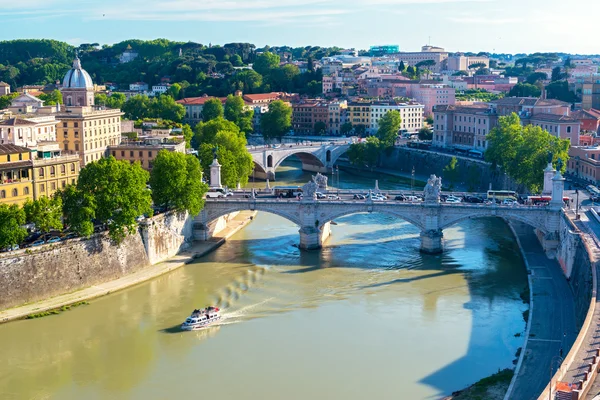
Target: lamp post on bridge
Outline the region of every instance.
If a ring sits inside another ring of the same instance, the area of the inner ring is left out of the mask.
[[[565,360],[560,356],[555,356],[551,359],[550,368],[550,375],[549,394],[549,400],[552,400],[552,391],[553,371],[553,367],[556,361],[560,362],[558,363],[559,367],[556,369],[560,368],[561,363]]]
[[[576,196],[576,212],[575,219],[578,220],[580,216],[579,215],[579,193],[578,189],[575,190]]]
[[[415,168],[413,164],[411,175],[411,191],[415,190],[414,189],[414,182],[415,172]]]

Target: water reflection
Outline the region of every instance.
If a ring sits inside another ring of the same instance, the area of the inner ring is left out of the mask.
[[[449,393],[509,365],[523,339],[513,337],[525,328],[521,313],[525,308],[518,295],[526,284],[526,275],[510,230],[499,219],[467,221],[444,232],[448,251],[439,257],[419,254],[419,230],[401,220],[383,214],[356,214],[337,219],[326,248],[317,252],[299,251],[297,227],[282,218],[260,213],[256,220],[211,255],[145,284],[96,300],[92,304],[55,316],[0,325],[0,351],[0,394],[2,399],[56,398],[65,399],[157,399],[190,396],[202,384],[202,396],[224,399],[299,399],[430,398]],[[221,325],[195,332],[179,332],[175,329],[193,309],[211,304],[222,306],[226,317]]]

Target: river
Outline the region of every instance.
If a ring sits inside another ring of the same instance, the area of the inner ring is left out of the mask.
[[[313,252],[298,251],[298,228],[280,217],[260,212],[253,222],[214,252],[189,265],[141,285],[96,300],[58,315],[0,325],[0,399],[164,399],[189,398],[240,399],[434,399],[462,388],[502,368],[511,367],[517,350],[522,344],[525,324],[521,313],[528,308],[518,296],[528,283],[516,242],[507,226],[498,219],[469,220],[444,231],[446,252],[438,257],[419,254],[419,230],[401,220],[381,214],[357,214],[338,219],[324,250]],[[176,328],[194,308],[216,303],[225,309],[222,325],[196,332],[181,332]],[[278,184],[303,183],[308,176],[289,162],[277,172]],[[373,186],[373,180],[340,174],[342,188]],[[380,180],[381,188],[404,188],[411,183],[393,178]]]

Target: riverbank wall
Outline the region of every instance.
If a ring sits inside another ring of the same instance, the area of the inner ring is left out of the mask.
[[[457,178],[454,186],[459,186],[473,192],[486,192],[491,185],[493,189],[517,190],[521,189],[507,176],[499,170],[493,171],[490,163],[469,158],[431,151],[402,147],[395,147],[386,151],[382,154],[380,166],[383,168],[398,171],[410,178],[413,166],[417,177],[428,177],[432,174],[443,177],[444,187],[450,183],[444,173],[444,169],[454,156],[457,160]]]
[[[81,238],[14,251],[0,254],[0,310],[35,302],[111,281],[140,271],[148,267],[162,262],[189,248],[193,242],[193,219],[186,213],[166,213],[149,218],[140,224],[136,233],[128,236],[118,245],[114,244],[106,233],[97,234],[87,239]],[[211,236],[226,228],[232,216],[225,216],[210,224]]]

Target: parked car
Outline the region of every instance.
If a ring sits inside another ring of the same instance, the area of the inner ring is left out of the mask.
[[[460,203],[462,202],[461,198],[451,195],[447,197],[445,201],[447,203]]]
[[[504,199],[502,203],[504,205],[516,205],[519,203],[516,200],[512,199]]]
[[[329,200],[339,200],[340,198],[339,196],[335,195],[328,195],[327,198]]]
[[[361,194],[354,194],[353,199],[362,200],[363,200],[367,197],[365,195]]]
[[[9,246],[5,248],[4,248],[0,251],[5,252],[19,250],[20,248],[20,246],[15,244],[16,245]]]
[[[402,195],[398,195],[393,198],[397,201],[405,201],[407,200],[406,196]]]
[[[316,192],[315,194],[316,194],[317,199],[326,199],[327,197],[326,195],[320,192]]]
[[[37,240],[31,243],[31,247],[34,247],[42,245],[45,243],[44,240],[40,239]]]
[[[233,194],[233,193],[222,188],[210,188],[206,195],[207,198],[222,198],[226,197],[234,195]]]
[[[61,238],[57,236],[53,236],[49,238],[46,242],[47,243],[56,243],[61,241]]]
[[[77,237],[77,234],[72,232],[70,233],[68,233],[64,236],[62,238],[63,241],[75,238]]]
[[[484,201],[484,199],[480,197],[474,196],[469,196],[471,195],[464,197],[464,201],[470,203],[483,203]]]

